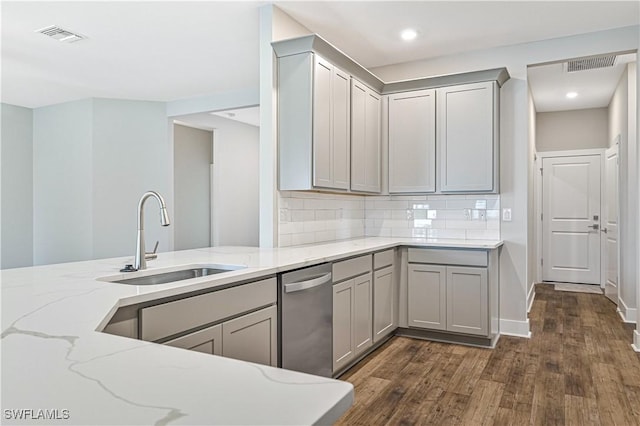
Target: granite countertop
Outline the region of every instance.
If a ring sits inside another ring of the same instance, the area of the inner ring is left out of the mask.
[[[349,383],[107,334],[100,332],[119,307],[266,276],[314,264],[398,246],[453,247],[476,249],[495,249],[503,243],[498,241],[438,240],[384,238],[375,237],[276,249],[248,247],[218,247],[163,253],[144,271],[126,274],[128,278],[192,264],[229,264],[247,266],[242,269],[211,276],[152,286],[134,286],[107,282],[99,279],[124,275],[117,271],[126,263],[131,263],[131,257],[126,257],[4,270],[0,271],[2,298],[2,406],[3,424],[46,423],[77,424],[330,424],[349,408],[353,401],[353,387]],[[21,415],[27,419],[15,419]]]

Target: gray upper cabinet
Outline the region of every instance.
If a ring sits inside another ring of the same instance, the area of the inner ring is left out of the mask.
[[[337,190],[349,190],[350,163],[350,75],[341,70],[314,53],[307,52],[278,58],[278,122],[279,164],[279,190],[339,189]]]
[[[498,128],[497,124],[498,90],[495,81],[446,87],[437,89],[437,136],[439,157],[439,186],[441,192],[497,192],[497,140]]]
[[[351,191],[379,193],[381,189],[380,164],[381,136],[381,96],[359,81],[352,77],[351,84]]]
[[[436,127],[435,123],[436,111],[436,90],[420,90],[391,95],[388,99],[389,176],[389,193],[415,193],[436,192]]]

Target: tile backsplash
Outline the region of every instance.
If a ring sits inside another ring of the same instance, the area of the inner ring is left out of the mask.
[[[471,239],[486,239],[495,240],[500,238],[500,195],[469,195],[371,196],[309,192],[281,191],[278,198],[279,228],[279,247],[338,240],[366,236]]]
[[[498,195],[429,195],[425,196],[370,196],[365,199],[365,232],[366,236],[469,239],[473,240],[482,239],[496,240],[500,238],[500,200]]]
[[[280,191],[278,199],[279,229],[279,246],[284,247],[294,245],[332,241],[365,236],[365,196],[360,195],[289,191]]]

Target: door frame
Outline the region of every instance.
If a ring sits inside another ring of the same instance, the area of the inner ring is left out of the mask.
[[[604,160],[606,148],[596,148],[594,149],[586,149],[537,152],[535,162],[536,169],[535,194],[535,219],[538,223],[536,235],[536,261],[535,282],[542,282],[543,274],[541,260],[543,256],[543,228],[541,219],[543,207],[543,185],[542,172],[543,159],[548,158],[569,157],[580,156],[599,155],[601,171],[604,169]],[[604,275],[601,266],[600,283],[600,287],[604,289],[604,283],[603,279]],[[600,233],[601,248],[600,259],[602,267],[602,233]],[[603,188],[601,184],[600,193],[601,206],[602,206]]]
[[[618,214],[617,221],[617,266],[616,264],[617,274],[616,291],[617,289],[616,302],[617,309],[619,312],[620,299],[619,301],[620,289],[620,264],[621,258],[620,233],[621,223],[620,218],[621,214],[620,207],[620,201],[621,197],[620,190],[620,143],[621,137],[619,133],[614,139],[612,146],[606,149],[602,160],[606,168],[606,152],[615,147],[616,148],[617,164],[617,189],[617,208],[616,210]],[[604,170],[604,174],[602,176],[602,183],[601,187],[602,195],[602,203],[603,207],[606,207],[606,200],[604,197],[606,194],[606,170]],[[606,246],[606,234],[601,232],[601,260],[605,260]],[[601,268],[601,285],[604,291],[606,284],[606,277],[607,273],[606,268]],[[604,220],[600,223],[604,224]],[[604,218],[604,214],[601,216]]]

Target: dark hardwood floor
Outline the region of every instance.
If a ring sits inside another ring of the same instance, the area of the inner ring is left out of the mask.
[[[615,306],[602,295],[555,291],[551,285],[538,285],[530,317],[532,337],[528,339],[503,336],[494,350],[394,337],[340,378],[355,385],[355,405],[339,420],[338,425],[440,425],[449,424],[474,425],[640,425],[640,355],[631,349],[633,326],[622,322],[615,310]]]

